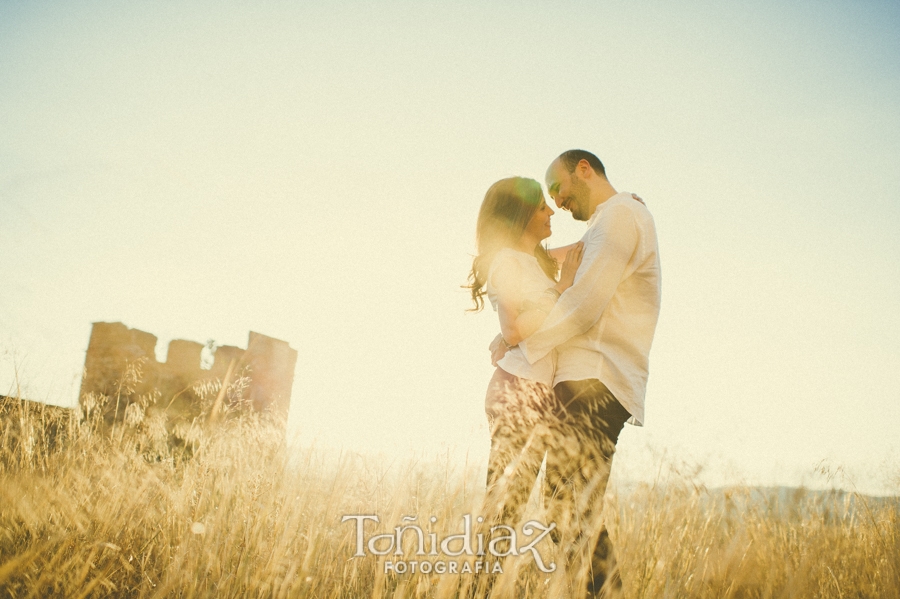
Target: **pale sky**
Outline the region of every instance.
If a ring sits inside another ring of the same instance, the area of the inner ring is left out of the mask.
[[[469,314],[464,284],[472,258],[477,210],[490,183],[510,175],[542,179],[549,161],[565,149],[584,148],[600,156],[616,189],[641,194],[656,219],[663,274],[663,307],[652,352],[644,428],[627,427],[620,440],[615,469],[620,480],[652,480],[662,462],[701,464],[707,483],[820,484],[812,474],[820,460],[847,469],[850,484],[873,493],[900,492],[900,314],[900,35],[900,4],[893,2],[562,2],[549,3],[271,2],[259,7],[237,2],[0,2],[0,392],[73,406],[92,321],[118,321],[160,336],[159,357],[172,337],[245,346],[250,329],[289,341],[299,352],[290,421],[304,443],[405,455],[449,452],[472,463],[486,462],[488,439],[482,399],[492,371],[486,346],[499,328],[493,311]],[[575,242],[585,226],[558,212],[550,245]]]

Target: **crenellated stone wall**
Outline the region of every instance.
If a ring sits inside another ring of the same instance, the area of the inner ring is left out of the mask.
[[[158,339],[154,334],[130,328],[119,322],[94,322],[86,355],[84,372],[79,399],[83,402],[89,394],[102,395],[111,399],[102,407],[106,421],[121,420],[128,404],[153,395],[163,402],[170,418],[176,415],[196,415],[200,410],[198,403],[201,399],[194,391],[195,382],[224,378],[229,366],[234,361],[234,376],[245,376],[250,380],[243,396],[259,411],[271,411],[286,420],[290,401],[297,353],[287,342],[251,331],[246,349],[233,346],[221,346],[216,348],[214,361],[210,370],[201,369],[201,353],[205,344],[187,340],[172,340],[169,344],[166,362],[157,362],[155,351]]]

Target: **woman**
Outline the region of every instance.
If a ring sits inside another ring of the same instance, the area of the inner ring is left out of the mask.
[[[476,230],[477,252],[469,278],[469,286],[476,311],[482,309],[485,294],[499,315],[501,331],[500,342],[510,349],[499,362],[488,387],[485,404],[491,430],[491,450],[488,468],[485,527],[501,523],[513,526],[517,524],[536,478],[544,454],[540,432],[542,420],[552,413],[553,394],[551,388],[555,364],[555,351],[531,365],[516,345],[539,328],[561,293],[571,286],[583,254],[583,243],[560,249],[566,255],[557,281],[557,260],[539,243],[551,235],[550,218],[554,212],[546,203],[539,183],[530,179],[515,177],[499,181],[490,187],[480,209]]]

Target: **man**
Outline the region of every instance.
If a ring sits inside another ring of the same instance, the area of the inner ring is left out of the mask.
[[[563,293],[539,330],[519,344],[527,359],[532,363],[557,349],[557,367],[553,383],[557,406],[547,457],[547,481],[554,496],[550,513],[562,531],[564,546],[574,552],[571,569],[584,568],[590,593],[614,593],[621,588],[612,545],[599,517],[617,438],[626,421],[639,426],[643,424],[648,358],[660,308],[660,268],[655,224],[647,208],[628,193],[618,193],[607,179],[603,165],[595,155],[578,149],[562,153],[549,167],[546,174],[547,190],[559,208],[569,211],[575,219],[589,224],[583,239],[585,252],[573,286]],[[580,561],[590,559],[589,569]]]

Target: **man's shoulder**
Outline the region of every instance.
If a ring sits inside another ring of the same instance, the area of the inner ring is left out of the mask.
[[[621,217],[626,211],[631,214],[638,225],[644,225],[648,224],[653,227],[653,217],[649,209],[643,202],[635,200],[630,192],[623,192],[614,196],[608,200],[609,207],[614,212],[618,212]]]
[[[627,229],[633,230],[638,239],[648,239],[656,237],[656,229],[654,220],[648,208],[642,203],[634,199],[628,191],[614,195],[600,206],[589,226],[586,238],[602,239],[607,236],[623,232]]]
[[[637,219],[639,212],[638,207],[642,207],[646,209],[641,203],[633,199],[630,193],[623,192],[614,195],[598,206],[596,211],[588,225],[592,229],[605,226],[611,221],[627,219]]]
[[[606,203],[608,207],[621,206],[635,213],[649,213],[647,206],[641,201],[636,200],[631,192],[620,192],[610,198]]]

